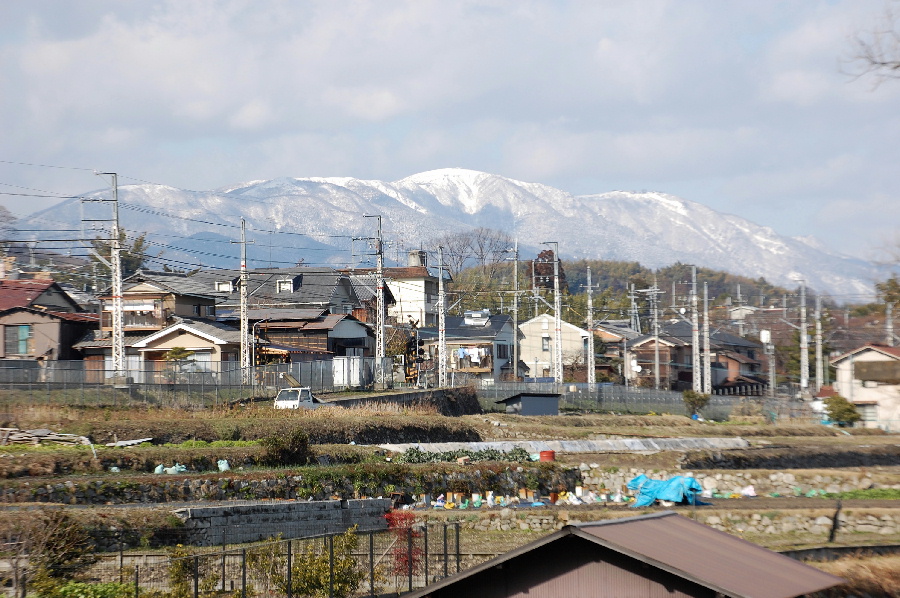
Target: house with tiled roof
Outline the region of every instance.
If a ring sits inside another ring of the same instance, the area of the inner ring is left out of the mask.
[[[855,405],[862,418],[859,423],[864,427],[879,428],[894,432],[900,429],[900,347],[872,344],[866,344],[832,359],[830,364],[836,369],[836,378],[833,386],[836,393],[842,396]]]
[[[457,374],[479,380],[490,379],[497,381],[511,377],[513,372],[513,343],[516,335],[509,315],[495,315],[486,310],[466,311],[463,317],[447,316],[445,320],[445,335],[447,351],[447,369],[451,375]],[[418,329],[418,337],[424,342],[423,347],[426,353],[426,359],[421,368],[432,378],[437,375],[438,353],[438,331],[435,326]]]
[[[79,306],[55,281],[48,279],[15,279],[11,280],[0,280],[0,312],[15,307],[32,307],[38,309],[69,313],[81,311]]]
[[[393,297],[394,304],[387,307],[387,316],[398,323],[405,324],[411,321],[422,327],[436,326],[438,317],[437,301],[438,297],[439,269],[428,267],[425,251],[416,250],[409,253],[408,266],[383,268],[383,274],[386,285]],[[372,268],[356,268],[345,272],[356,275],[372,275],[376,270]],[[445,283],[449,281],[449,277],[445,272]]]
[[[255,308],[310,309],[316,308],[332,313],[351,314],[355,308],[361,307],[348,275],[331,268],[294,267],[290,268],[257,268],[248,271],[249,284],[247,291],[249,306]],[[201,270],[191,274],[189,278],[199,291],[216,296],[219,310],[227,311],[238,310],[240,306],[240,270]]]
[[[520,347],[519,354],[522,365],[530,378],[549,378],[553,376],[554,367],[555,327],[555,318],[549,314],[542,314],[519,324],[520,336]],[[560,338],[564,370],[576,369],[583,371],[587,362],[587,352],[589,332],[570,323],[561,321]]]
[[[147,333],[160,330],[172,324],[176,318],[203,318],[214,320],[216,316],[216,304],[222,299],[192,277],[182,273],[158,272],[141,270],[123,281],[122,301],[123,305],[123,326],[126,335],[134,333]],[[101,304],[101,330],[112,331],[112,313],[113,303],[110,288],[99,297]]]
[[[710,333],[711,384],[713,391],[727,392],[733,388],[741,388],[746,392],[761,394],[768,382],[762,375],[762,345],[721,329],[712,329]],[[684,390],[692,387],[694,376],[699,376],[702,364],[693,364],[693,332],[691,322],[679,319],[666,321],[660,326],[659,343],[659,374],[662,387],[674,390]],[[625,371],[633,385],[651,386],[655,383],[656,349],[656,335],[648,334],[629,341]]]
[[[9,360],[79,360],[83,355],[72,346],[88,332],[98,329],[99,318],[97,314],[47,310],[20,306],[0,311],[0,332],[3,342],[0,346],[0,359]]]
[[[80,359],[82,354],[72,349],[72,344],[87,332],[97,328],[99,318],[92,314],[81,313],[79,305],[53,280],[45,279],[0,280],[0,359],[7,360],[32,360],[47,361]]]

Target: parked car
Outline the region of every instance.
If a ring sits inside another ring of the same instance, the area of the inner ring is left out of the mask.
[[[294,387],[280,389],[275,397],[274,404],[275,409],[297,409],[301,408],[308,409],[315,409],[323,405],[323,402],[313,396],[310,387]]]

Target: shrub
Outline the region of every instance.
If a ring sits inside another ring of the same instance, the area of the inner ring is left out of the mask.
[[[262,464],[270,466],[305,465],[311,460],[312,454],[309,447],[309,437],[302,428],[297,427],[292,429],[282,429],[271,435],[262,439],[260,443],[264,449],[260,458]]]
[[[840,395],[834,395],[825,399],[825,408],[830,420],[841,425],[850,425],[862,418],[854,404],[850,403],[847,399]]]
[[[331,568],[329,550],[322,547],[320,542],[307,542],[304,550],[296,554],[291,569],[291,588],[293,596],[308,596],[314,598],[325,598],[331,596],[335,598],[347,598],[355,594],[367,574],[357,564],[352,552],[358,547],[358,539],[355,525],[344,533],[333,538],[333,577],[331,577]],[[286,580],[277,580],[276,585],[281,592],[287,593]]]
[[[130,584],[114,582],[102,583],[68,582],[52,592],[51,596],[44,598],[133,598],[134,594],[134,586]]]
[[[710,401],[710,395],[701,393],[691,390],[686,390],[682,392],[684,404],[691,415],[697,414],[702,409],[707,406]]]

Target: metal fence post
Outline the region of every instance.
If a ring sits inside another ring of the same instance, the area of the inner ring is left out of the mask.
[[[374,579],[375,566],[374,568],[374,532],[369,532],[369,574],[370,592],[370,596],[373,598],[375,597]]]
[[[461,556],[460,549],[460,524],[456,522],[455,527],[455,539],[456,561],[456,572],[459,573],[460,571],[460,560]]]
[[[292,598],[292,545],[293,541],[288,539],[287,544],[287,552],[286,556],[287,568],[286,574],[287,586],[286,593],[288,598]]]
[[[334,549],[333,534],[328,537],[329,563],[329,598],[333,598],[334,594]]]
[[[134,598],[139,598],[139,565],[136,565],[134,575]]]
[[[407,530],[407,558],[408,562],[407,566],[408,572],[408,588],[411,592],[413,588],[413,542],[412,527],[410,526]]]
[[[429,571],[429,561],[428,538],[428,527],[427,522],[423,527],[424,551],[424,571],[425,585],[429,584],[428,583]]]
[[[444,569],[443,573],[443,577],[447,578],[448,574],[448,563],[449,551],[448,542],[447,527],[447,523],[444,523],[443,526],[443,561]]]
[[[199,556],[195,555],[193,558],[193,597],[198,598],[199,592]]]
[[[247,570],[246,567],[246,548],[242,548],[241,555],[241,594],[242,598],[247,598],[246,585]]]

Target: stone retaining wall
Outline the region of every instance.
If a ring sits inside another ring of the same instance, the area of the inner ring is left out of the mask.
[[[384,516],[392,507],[389,499],[369,499],[365,500],[288,501],[250,505],[185,508],[173,511],[176,516],[183,521],[186,532],[185,542],[197,546],[207,546],[258,541],[281,534],[286,538],[299,538],[325,534],[340,533],[355,525],[360,532],[387,530],[387,524]]]
[[[613,493],[623,488],[629,481],[641,473],[652,479],[664,480],[680,475],[695,477],[706,490],[722,494],[738,493],[748,485],[752,485],[759,496],[776,493],[782,496],[791,496],[816,491],[834,493],[878,487],[900,489],[900,484],[888,484],[889,475],[870,470],[834,470],[825,474],[807,470],[767,472],[753,471],[714,471],[653,470],[638,468],[604,468],[596,463],[587,464],[583,463],[579,466],[585,491],[601,492],[605,490]],[[898,480],[895,474],[893,481]]]
[[[765,513],[721,510],[711,511],[705,509],[695,514],[696,520],[717,529],[737,535],[746,534],[786,534],[793,533],[827,538],[832,526],[833,511],[821,510],[798,512],[784,511],[773,511]],[[498,531],[519,530],[539,532],[555,531],[570,523],[634,516],[643,511],[626,508],[614,513],[600,513],[593,509],[550,509],[529,511],[506,508],[474,514],[466,517],[461,523],[462,527],[482,531]],[[900,512],[881,514],[884,510],[851,509],[839,513],[839,536],[857,533],[878,534],[895,540],[900,534]]]
[[[337,472],[333,476],[326,473],[311,475],[296,475],[259,479],[250,479],[234,476],[210,477],[143,476],[137,479],[117,479],[111,476],[101,480],[84,481],[74,480],[36,483],[24,481],[0,489],[0,502],[12,503],[39,502],[70,505],[139,504],[204,501],[282,499],[324,499],[333,496],[348,498],[358,496],[352,477]],[[520,488],[536,489],[545,494],[552,489],[565,488],[574,489],[579,479],[579,471],[548,464],[533,464],[505,468],[477,466],[437,468],[433,471],[400,471],[393,477],[362,476],[355,481],[361,482],[367,496],[388,496],[391,492],[445,494],[452,492],[467,494],[492,490],[498,495],[517,495]]]

